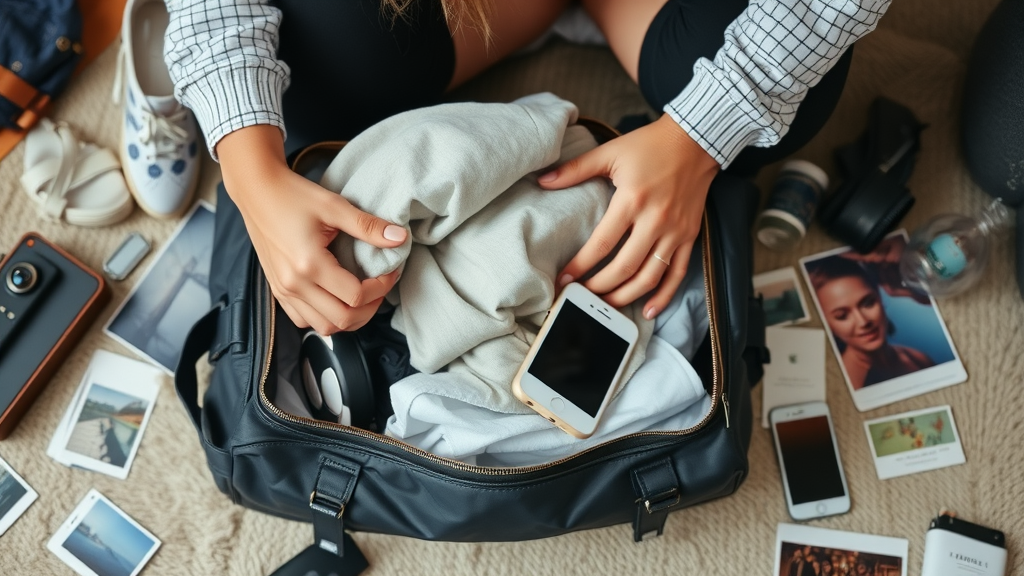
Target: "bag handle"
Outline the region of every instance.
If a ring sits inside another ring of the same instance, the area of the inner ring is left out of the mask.
[[[184,406],[201,439],[203,438],[201,414],[201,409],[198,403],[198,374],[196,368],[196,364],[203,354],[207,352],[215,337],[220,314],[224,307],[222,302],[206,313],[190,330],[185,340],[175,371],[174,380],[176,392],[179,399]]]

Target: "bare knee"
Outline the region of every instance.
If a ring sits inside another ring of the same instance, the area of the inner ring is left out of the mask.
[[[605,35],[612,50],[623,67],[633,80],[637,81],[640,52],[647,30],[657,14],[665,4],[667,0],[582,0],[582,4],[588,13]]]

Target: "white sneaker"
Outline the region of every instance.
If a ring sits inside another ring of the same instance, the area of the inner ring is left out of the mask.
[[[169,19],[163,0],[129,0],[125,8],[121,34],[121,46],[113,97],[115,103],[123,102],[125,114],[120,149],[121,163],[129,189],[142,209],[154,217],[167,218],[180,216],[189,208],[198,180],[200,161],[197,123],[191,111],[173,98],[173,85],[163,59],[164,36]]]

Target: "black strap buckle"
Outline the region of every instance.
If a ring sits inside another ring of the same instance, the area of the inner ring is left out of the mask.
[[[345,538],[343,516],[347,505],[354,491],[360,468],[357,466],[345,464],[328,458],[321,458],[321,466],[309,500],[313,523],[315,544],[324,550],[339,556],[343,556]]]
[[[649,514],[653,514],[670,508],[678,504],[681,500],[681,495],[678,489],[674,487],[670,489],[655,495],[643,501],[644,507]]]
[[[669,510],[681,503],[681,489],[671,458],[665,458],[632,471],[631,478],[637,498],[636,500],[637,508],[634,520],[634,540],[638,542],[651,533],[661,536]]]

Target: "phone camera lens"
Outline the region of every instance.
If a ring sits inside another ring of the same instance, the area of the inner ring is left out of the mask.
[[[28,292],[36,285],[38,278],[38,273],[35,267],[29,263],[23,262],[16,264],[10,268],[6,276],[6,284],[9,290],[15,294],[23,294]]]

